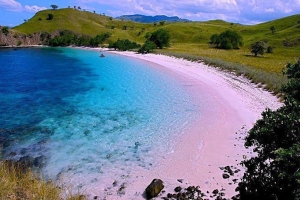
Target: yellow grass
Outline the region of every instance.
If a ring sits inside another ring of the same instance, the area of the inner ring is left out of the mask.
[[[16,200],[14,199],[35,200],[53,200],[70,199],[74,200],[85,199],[84,195],[78,195],[66,194],[57,186],[51,181],[46,181],[40,178],[29,169],[25,170],[13,163],[9,162],[0,161],[0,199],[11,199]]]

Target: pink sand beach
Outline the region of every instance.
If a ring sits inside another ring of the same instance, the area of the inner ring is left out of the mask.
[[[142,195],[146,187],[156,178],[163,180],[166,193],[162,196],[166,196],[168,192],[172,192],[176,186],[186,187],[192,185],[200,185],[202,192],[225,189],[226,197],[230,197],[235,194],[235,189],[237,185],[233,183],[232,179],[239,179],[244,169],[237,164],[247,156],[251,156],[251,151],[244,148],[244,143],[243,139],[246,133],[260,117],[262,112],[267,108],[274,110],[282,106],[277,97],[263,89],[258,87],[245,78],[221,71],[216,68],[210,67],[200,62],[191,62],[186,60],[160,55],[149,54],[143,55],[130,52],[114,52],[122,55],[137,58],[154,64],[157,68],[165,73],[169,73],[175,76],[181,84],[185,85],[195,103],[202,101],[201,108],[205,114],[205,118],[199,117],[187,131],[183,133],[176,139],[174,152],[164,156],[157,155],[160,160],[159,165],[150,170],[138,171],[133,175],[134,181],[126,185],[126,190],[125,195],[120,196],[116,194],[107,195],[105,199],[143,199]],[[222,178],[223,171],[219,167],[233,166],[242,171],[227,179]],[[205,100],[203,105],[203,95]]]

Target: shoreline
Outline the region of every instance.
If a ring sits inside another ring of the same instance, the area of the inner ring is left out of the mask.
[[[157,155],[156,160],[159,164],[154,166],[150,169],[140,169],[128,176],[128,181],[124,180],[125,185],[124,192],[120,196],[119,189],[110,187],[104,188],[99,185],[95,187],[84,189],[83,193],[91,200],[95,196],[105,199],[144,199],[143,195],[146,187],[150,184],[153,179],[158,178],[164,182],[165,187],[163,196],[167,196],[167,193],[174,193],[174,188],[178,186],[185,188],[192,185],[196,186],[199,185],[202,192],[210,196],[213,190],[217,189],[225,193],[227,198],[236,194],[235,189],[238,185],[233,183],[233,179],[239,179],[242,175],[244,171],[242,167],[236,165],[242,161],[244,156],[251,156],[251,152],[244,148],[244,143],[243,139],[247,130],[251,129],[256,120],[260,118],[262,113],[267,107],[273,110],[276,109],[282,105],[276,96],[252,83],[247,79],[242,76],[237,76],[232,73],[223,71],[215,67],[208,66],[199,61],[192,62],[187,60],[163,55],[151,54],[138,54],[134,52],[120,52],[102,48],[70,47],[86,50],[96,51],[107,56],[110,54],[116,54],[145,62],[146,65],[170,76],[180,85],[185,88],[190,97],[190,102],[199,107],[199,116],[194,120],[188,122],[189,128],[177,133],[172,142],[175,148],[174,152],[164,155]],[[223,172],[219,167],[233,166],[242,171],[227,179],[222,178]],[[200,115],[203,111],[204,116]]]
[[[247,132],[261,116],[261,114],[267,107],[273,110],[277,109],[282,105],[276,96],[252,83],[248,79],[231,74],[206,65],[200,62],[193,62],[163,55],[149,54],[137,54],[133,52],[123,52],[109,51],[112,53],[139,59],[159,66],[165,72],[169,71],[176,74],[180,79],[185,80],[188,85],[187,89],[195,103],[204,96],[200,93],[205,93],[205,101],[203,106],[205,114],[205,119],[198,118],[190,129],[181,135],[176,142],[176,147],[174,153],[167,155],[161,160],[161,164],[150,171],[136,172],[136,181],[127,187],[125,196],[119,197],[120,199],[141,196],[145,189],[154,178],[162,179],[165,185],[165,197],[168,192],[173,193],[174,188],[178,186],[187,187],[191,185],[200,186],[202,192],[224,189],[227,198],[236,194],[235,189],[238,186],[232,182],[232,180],[241,178],[244,171],[242,167],[236,165],[242,161],[244,156],[251,156],[251,152],[245,148],[243,138]],[[241,171],[227,180],[222,177],[223,172],[219,167],[234,166]]]

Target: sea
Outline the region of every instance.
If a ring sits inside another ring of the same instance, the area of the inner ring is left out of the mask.
[[[133,180],[132,174],[140,170],[150,170],[159,165],[162,157],[173,153],[175,142],[181,134],[185,134],[201,111],[200,105],[194,103],[185,87],[175,76],[158,66],[145,61],[108,52],[101,52],[97,50],[70,48],[58,48],[42,47],[40,48],[0,49],[0,142],[1,158],[5,160],[16,160],[28,158],[34,161],[34,166],[38,169],[45,180],[50,180],[76,191],[85,191],[89,188],[97,187],[99,191],[107,191],[115,183],[127,183]],[[106,57],[99,57],[103,53]]]

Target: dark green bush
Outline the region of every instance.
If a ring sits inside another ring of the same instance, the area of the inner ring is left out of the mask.
[[[52,20],[54,17],[54,15],[50,13],[49,12],[47,20]]]
[[[239,49],[239,47],[243,45],[243,40],[242,36],[235,31],[229,30],[227,30],[218,35],[219,34],[213,34],[210,39],[210,42],[208,42],[212,45],[216,45],[214,46],[221,49]]]
[[[153,50],[157,48],[156,44],[148,40],[144,43],[144,44],[138,51],[138,53],[144,53],[142,54],[146,53],[149,53],[153,51]]]
[[[299,200],[300,196],[300,109],[300,60],[294,64],[289,63],[284,71],[284,75],[287,75],[289,82],[282,87],[282,91],[285,95],[284,101],[284,105],[276,111],[272,111],[268,109],[262,113],[262,119],[258,120],[254,126],[249,132],[245,139],[245,146],[253,148],[256,155],[242,162],[246,169],[243,177],[239,185],[240,200],[290,200]]]
[[[113,48],[117,50],[123,51],[135,49],[140,48],[140,45],[135,42],[131,42],[131,41],[127,39],[123,40],[118,39],[116,42],[112,43],[109,44],[109,48]]]

